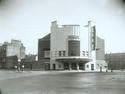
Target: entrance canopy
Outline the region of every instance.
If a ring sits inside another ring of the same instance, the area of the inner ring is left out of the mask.
[[[67,63],[86,63],[92,61],[92,59],[84,57],[72,57],[68,56],[70,57],[59,57],[55,60],[57,61]]]

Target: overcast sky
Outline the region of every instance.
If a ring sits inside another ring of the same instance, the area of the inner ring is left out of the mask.
[[[57,20],[59,24],[78,24],[82,26],[86,25],[88,20],[92,20],[96,25],[97,29],[97,35],[105,39],[105,49],[106,53],[109,52],[125,52],[125,42],[124,44],[125,38],[125,6],[124,2],[121,2],[124,0],[0,0],[0,43],[2,43],[5,41],[9,41],[9,43],[11,39],[17,39],[21,40],[26,48],[26,53],[30,53],[32,54],[37,53],[38,43],[38,39],[42,37],[50,32],[50,26],[52,21]]]

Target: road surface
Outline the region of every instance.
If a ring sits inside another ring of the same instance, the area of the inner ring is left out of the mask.
[[[105,73],[94,73],[76,72],[58,72],[50,71],[52,72],[32,71],[19,72],[11,71],[0,71],[0,86],[2,93],[3,94],[125,94],[125,72],[121,72]]]

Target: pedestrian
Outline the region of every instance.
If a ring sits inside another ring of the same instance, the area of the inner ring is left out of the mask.
[[[20,66],[18,66],[17,70],[18,68],[18,73],[20,70]]]
[[[113,68],[111,68],[111,72],[113,72]]]
[[[100,67],[100,72],[102,72],[102,67]]]
[[[106,71],[107,72],[108,72],[107,68]]]
[[[17,71],[17,66],[15,64],[14,69],[15,67],[15,71]]]
[[[24,65],[22,65],[22,71],[24,71]]]

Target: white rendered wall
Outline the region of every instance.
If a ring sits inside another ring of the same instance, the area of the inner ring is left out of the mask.
[[[68,56],[68,36],[72,35],[76,35],[79,36],[80,34],[80,29],[79,25],[63,25],[60,27],[58,27],[58,25],[56,21],[54,22],[52,22],[51,31],[51,35],[50,39],[51,37],[50,41],[51,39],[51,44],[50,48],[51,52],[51,59],[50,57],[51,61],[50,59],[51,66],[50,66],[52,70],[52,64],[55,63],[56,65],[57,70],[59,68],[58,65],[59,63],[55,61],[58,56],[58,52],[61,51],[66,51],[66,56]]]
[[[61,51],[66,51],[66,56],[68,56],[68,36],[72,35],[76,35],[80,37],[80,56],[83,57],[84,57],[83,55],[83,51],[89,51],[89,47],[88,42],[89,44],[89,37],[90,39],[89,34],[91,32],[88,32],[88,28],[84,28],[82,27],[81,29],[79,25],[61,25],[63,26],[59,27],[56,21],[54,22],[52,22],[51,31],[51,36],[50,38],[51,42],[50,51],[51,49],[50,67],[52,70],[52,64],[56,64],[56,69],[60,69],[64,67],[59,68],[59,62],[56,62],[56,58],[58,58],[58,52]],[[85,70],[90,71],[91,71],[91,64],[94,64],[94,70],[96,70],[96,53],[95,51],[91,51],[90,54],[91,54],[90,56],[92,57],[90,57],[92,60],[93,61],[89,62],[85,65],[85,69]],[[89,68],[86,67],[88,64],[89,66]],[[88,56],[86,56],[87,57],[88,59]]]
[[[91,71],[91,64],[94,64],[94,70],[93,71],[95,71],[96,71],[96,51],[91,51],[91,57],[89,57],[93,60],[85,64],[85,70],[87,71]],[[89,67],[86,66],[89,65]]]
[[[86,51],[87,53],[88,49],[88,28],[80,27],[80,56],[83,56],[83,51]]]
[[[19,59],[24,59],[25,57],[25,47],[21,46],[23,45],[17,44],[10,44],[8,45],[7,46],[7,56],[15,56],[15,54],[18,58]]]
[[[107,69],[108,71],[108,64],[104,61],[106,60],[96,60],[96,71],[101,71],[100,67],[102,67],[102,71],[105,72],[106,72]]]
[[[58,57],[58,51],[62,51],[65,50],[66,52],[66,57],[68,54],[68,40],[67,39],[69,35],[75,35],[79,36],[79,30],[80,32],[79,27],[80,26],[68,25],[63,25],[62,27],[58,27],[58,24],[57,26],[55,25],[56,26],[52,25],[51,30],[51,58],[56,59],[54,58]],[[56,25],[56,22],[55,23]]]

